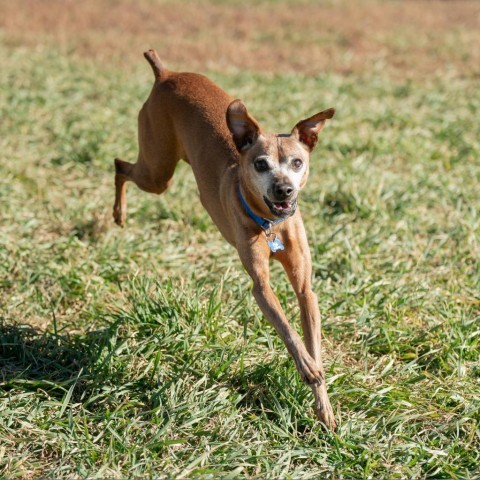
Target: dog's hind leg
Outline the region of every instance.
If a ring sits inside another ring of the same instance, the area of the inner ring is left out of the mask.
[[[116,223],[121,226],[125,223],[126,215],[126,181],[132,181],[142,190],[150,193],[161,194],[171,185],[174,172],[179,159],[185,157],[169,121],[161,116],[153,117],[146,103],[140,112],[138,130],[139,152],[138,161],[134,164],[115,158],[115,184],[116,190],[113,216]]]
[[[140,156],[138,162],[134,164],[116,158],[114,162],[115,166],[115,200],[113,210],[113,217],[116,224],[123,226],[126,219],[126,208],[127,204],[126,197],[127,181],[132,181],[142,190],[150,193],[161,194],[170,186],[177,161],[179,160],[171,161],[171,156],[168,162],[161,162],[157,159],[153,166],[147,166]]]

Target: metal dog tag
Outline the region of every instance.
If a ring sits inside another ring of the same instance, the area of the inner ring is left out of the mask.
[[[267,243],[273,253],[277,252],[279,250],[284,250],[285,248],[281,241],[275,236],[275,237],[272,242],[267,240]]]

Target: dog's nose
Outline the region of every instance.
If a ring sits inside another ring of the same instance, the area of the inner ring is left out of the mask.
[[[291,184],[287,183],[278,183],[274,185],[274,193],[276,197],[280,200],[285,200],[289,198],[293,194],[294,190],[293,186]]]

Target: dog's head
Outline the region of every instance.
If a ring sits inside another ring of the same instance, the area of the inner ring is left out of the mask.
[[[250,116],[242,100],[234,100],[227,109],[227,125],[232,134],[235,145],[240,155],[240,177],[241,184],[254,208],[267,217],[284,218],[294,213],[297,205],[298,194],[305,184],[309,173],[309,155],[317,143],[318,135],[324,126],[327,119],[331,119],[336,111],[332,108],[325,110],[297,123],[290,134],[272,134],[264,133],[255,119]]]

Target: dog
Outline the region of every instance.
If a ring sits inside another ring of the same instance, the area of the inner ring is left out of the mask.
[[[309,172],[309,155],[317,143],[318,134],[335,112],[332,107],[297,123],[289,134],[266,133],[248,112],[244,102],[231,97],[205,76],[194,73],[169,72],[153,49],[143,54],[152,67],[155,79],[151,93],[139,113],[138,124],[139,155],[135,164],[115,158],[115,198],[113,216],[116,223],[123,227],[126,217],[126,182],[131,181],[146,192],[161,194],[169,187],[178,161],[182,159],[191,165],[197,183],[201,202],[225,239],[235,247],[244,267],[253,280],[253,295],[263,314],[281,337],[301,377],[313,390],[317,418],[328,428],[336,429],[335,417],[327,394],[322,358],[321,339],[321,318],[316,295],[312,289],[312,262],[304,226],[297,202],[299,193],[306,183]],[[281,262],[298,299],[304,340],[290,324],[269,283],[269,262],[271,258]]]

